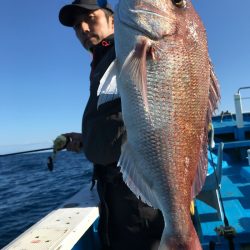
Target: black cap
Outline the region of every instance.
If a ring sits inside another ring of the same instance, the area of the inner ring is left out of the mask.
[[[111,5],[107,3],[107,4],[102,7],[99,6],[97,0],[76,0],[71,3],[73,4],[66,5],[63,7],[61,9],[59,13],[59,21],[64,25],[69,27],[73,27],[75,24],[75,23],[79,16],[80,16],[84,13],[91,10],[96,10],[102,8],[104,8],[110,10],[112,13],[113,11]]]

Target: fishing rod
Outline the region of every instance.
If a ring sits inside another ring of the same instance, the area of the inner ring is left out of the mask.
[[[12,153],[5,154],[1,154],[0,157],[4,157],[17,155],[29,153],[39,152],[44,151],[53,150],[52,154],[47,159],[47,166],[49,170],[49,171],[53,171],[54,167],[54,162],[57,152],[62,150],[65,149],[69,141],[69,140],[66,136],[62,135],[60,135],[55,139],[53,143],[53,147],[37,149],[33,150],[24,151]]]
[[[54,147],[50,147],[48,148],[44,148],[32,150],[18,152],[5,154],[0,155],[0,159],[2,157],[5,157],[17,155],[29,153],[39,152],[43,151],[54,150]],[[52,171],[53,169],[53,161],[51,157],[48,157],[47,164],[49,170]]]
[[[5,154],[1,154],[0,157],[4,157],[16,155],[29,153],[38,152],[44,151],[51,150],[54,148],[52,147],[48,148],[36,149],[34,150],[24,151],[12,153]]]
[[[54,163],[56,156],[57,152],[62,150],[66,148],[66,147],[69,142],[69,138],[63,135],[60,135],[54,140],[53,145],[53,151],[51,155],[51,156],[48,157],[47,162],[48,169],[51,171],[53,171],[54,167]]]

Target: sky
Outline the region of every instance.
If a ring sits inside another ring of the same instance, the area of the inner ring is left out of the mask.
[[[66,0],[26,0],[22,1],[18,0],[5,1],[1,0],[0,17],[0,137],[0,153],[13,152],[18,148],[22,150],[30,145],[34,148],[52,146],[52,142],[58,135],[68,132],[80,132],[82,115],[89,95],[89,79],[91,55],[83,49],[76,38],[72,29],[61,25],[58,20],[58,13],[61,7],[71,2]],[[222,98],[217,113],[228,110],[234,112],[233,96],[241,86],[250,86],[250,1],[216,0],[192,0],[193,4],[201,17],[207,32],[209,52],[221,87],[221,94]],[[249,110],[250,101],[246,100],[243,103],[243,110]],[[250,96],[250,91],[241,92],[243,96]],[[114,0],[109,2],[114,6],[118,0]]]

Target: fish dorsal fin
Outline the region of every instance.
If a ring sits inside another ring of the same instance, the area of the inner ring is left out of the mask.
[[[146,67],[147,53],[149,46],[149,45],[146,39],[139,39],[135,47],[130,53],[126,59],[122,68],[121,73],[125,76],[129,76],[133,83],[135,83],[136,88],[140,91],[143,101],[145,109],[148,111],[148,107],[147,86],[147,74]]]
[[[209,121],[210,121],[212,116],[218,105],[220,98],[220,93],[219,84],[216,76],[214,70],[213,66],[210,59],[210,83],[209,96],[209,100],[208,117]]]
[[[119,96],[117,86],[117,63],[116,58],[110,65],[104,74],[100,81],[100,83],[99,87],[97,91],[97,96],[99,96],[98,101],[97,107],[98,107],[102,104],[113,100],[119,98]]]
[[[210,82],[208,107],[206,119],[202,144],[203,145],[200,152],[200,157],[196,174],[193,184],[192,189],[192,198],[199,194],[204,184],[206,178],[207,172],[207,153],[208,147],[207,149],[208,141],[208,127],[214,112],[217,107],[220,97],[220,93],[218,81],[215,75],[213,67],[211,61],[210,62]]]
[[[158,202],[157,204],[156,196],[153,192],[151,187],[153,184],[150,179],[147,179],[147,177],[141,173],[138,167],[137,167],[140,163],[140,166],[144,166],[147,163],[143,162],[140,162],[137,160],[134,152],[128,143],[126,141],[122,147],[122,151],[118,164],[121,167],[121,171],[123,175],[123,180],[133,193],[145,203],[152,207],[157,208],[158,208]]]

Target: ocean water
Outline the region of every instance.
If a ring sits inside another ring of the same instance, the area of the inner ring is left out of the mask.
[[[49,152],[41,153],[25,154],[0,158],[0,248],[6,245],[14,239],[28,228],[50,212],[81,189],[82,187],[91,185],[92,169],[92,165],[86,159],[83,154],[62,151],[58,153],[54,165],[54,169],[51,173],[47,167],[47,158],[52,154]]]

